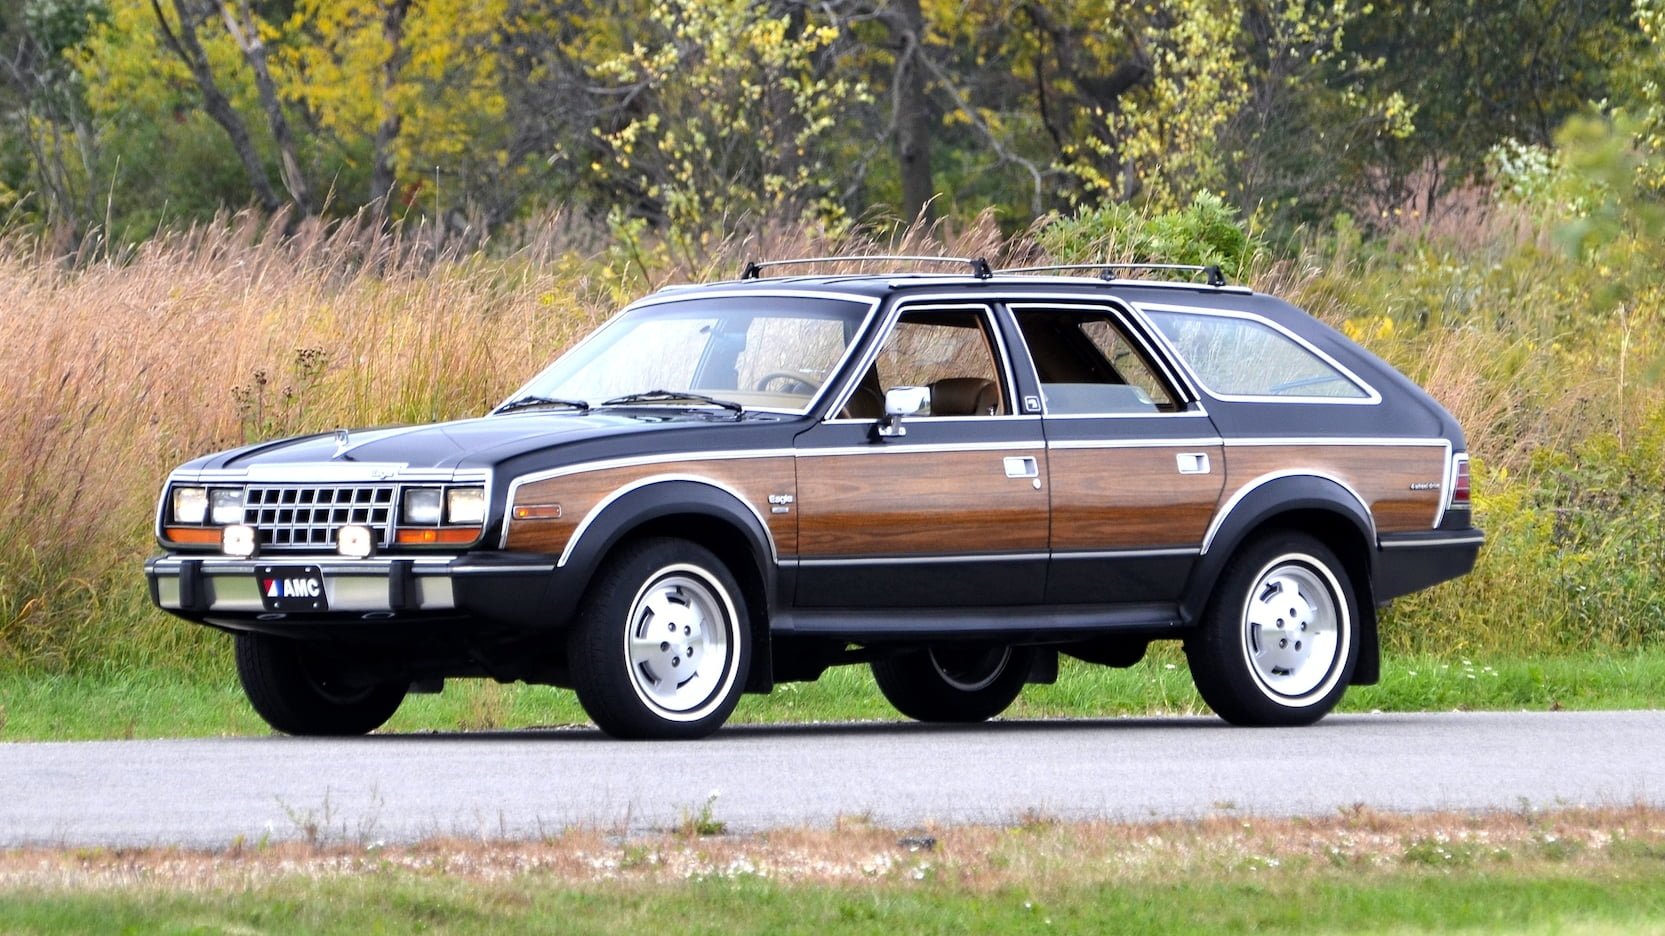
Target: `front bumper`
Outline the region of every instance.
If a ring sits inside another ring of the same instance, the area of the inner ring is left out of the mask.
[[[494,553],[453,556],[393,556],[351,560],[335,555],[283,555],[249,559],[171,554],[149,559],[144,566],[152,601],[163,610],[191,620],[233,630],[295,631],[317,624],[383,624],[399,622],[469,620],[523,627],[539,622],[556,623],[548,612],[547,598],[555,569],[554,559],[545,556]],[[322,576],[328,611],[318,612],[268,610],[256,582],[261,566],[318,566]]]

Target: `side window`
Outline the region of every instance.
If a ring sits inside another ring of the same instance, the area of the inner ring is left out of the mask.
[[[884,390],[899,386],[926,386],[933,390],[929,416],[976,416],[999,415],[1010,412],[986,314],[981,309],[904,312],[880,350],[871,373],[863,380],[862,387],[876,389],[881,401]]]
[[[1157,372],[1151,361],[1127,335],[1112,314],[1101,310],[1057,308],[1019,308],[1014,311],[1039,376],[1047,413],[1080,415],[1169,412],[1179,409],[1178,399]]]
[[[1272,327],[1257,321],[1226,316],[1149,310],[1146,314],[1185,360],[1198,379],[1216,395],[1303,398],[1356,399],[1370,396],[1362,387],[1325,360]]]

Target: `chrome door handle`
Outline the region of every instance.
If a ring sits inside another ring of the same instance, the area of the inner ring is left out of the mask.
[[[1038,478],[1038,463],[1035,457],[1020,456],[1003,458],[1006,477],[1015,479],[1028,478]]]
[[[1210,472],[1210,461],[1207,453],[1177,453],[1176,457],[1178,472],[1182,474],[1206,474]]]

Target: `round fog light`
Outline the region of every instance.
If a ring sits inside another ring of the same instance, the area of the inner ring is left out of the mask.
[[[254,555],[256,548],[256,531],[252,526],[238,524],[224,528],[222,535],[222,549],[225,554],[236,557],[248,557]]]
[[[337,546],[339,554],[352,558],[365,558],[371,555],[374,549],[374,538],[370,529],[363,526],[352,525],[341,527],[337,533]]]

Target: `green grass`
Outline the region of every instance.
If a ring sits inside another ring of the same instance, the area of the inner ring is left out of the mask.
[[[159,669],[71,675],[0,674],[0,741],[174,737],[264,734],[268,730],[243,700],[226,647],[218,648],[220,679],[202,679]],[[1652,708],[1665,704],[1665,649],[1622,654],[1569,656],[1527,660],[1447,659],[1424,656],[1389,658],[1381,685],[1353,688],[1344,700],[1340,711],[1398,711],[1604,709]],[[1064,660],[1057,684],[1030,686],[1005,716],[1010,719],[1191,714],[1205,713],[1177,647],[1160,647],[1143,663],[1121,671]],[[448,683],[444,694],[409,697],[386,731],[470,731],[584,724],[586,720],[571,691],[461,679]],[[833,669],[817,682],[782,684],[770,695],[744,697],[733,723],[893,720],[900,718],[877,691],[865,666]]]
[[[1311,869],[1226,873],[1166,883],[1100,883],[987,891],[934,881],[872,885],[785,885],[747,876],[701,880],[674,886],[570,885],[544,874],[484,885],[399,870],[325,881],[287,879],[273,885],[206,893],[157,890],[80,893],[12,892],[0,904],[0,931],[24,933],[95,932],[198,933],[636,933],[665,926],[681,934],[957,933],[1295,933],[1337,931],[1364,933],[1655,933],[1665,926],[1665,867],[1656,859],[1631,858],[1577,873],[1546,869],[1451,873],[1423,869],[1376,876]]]

